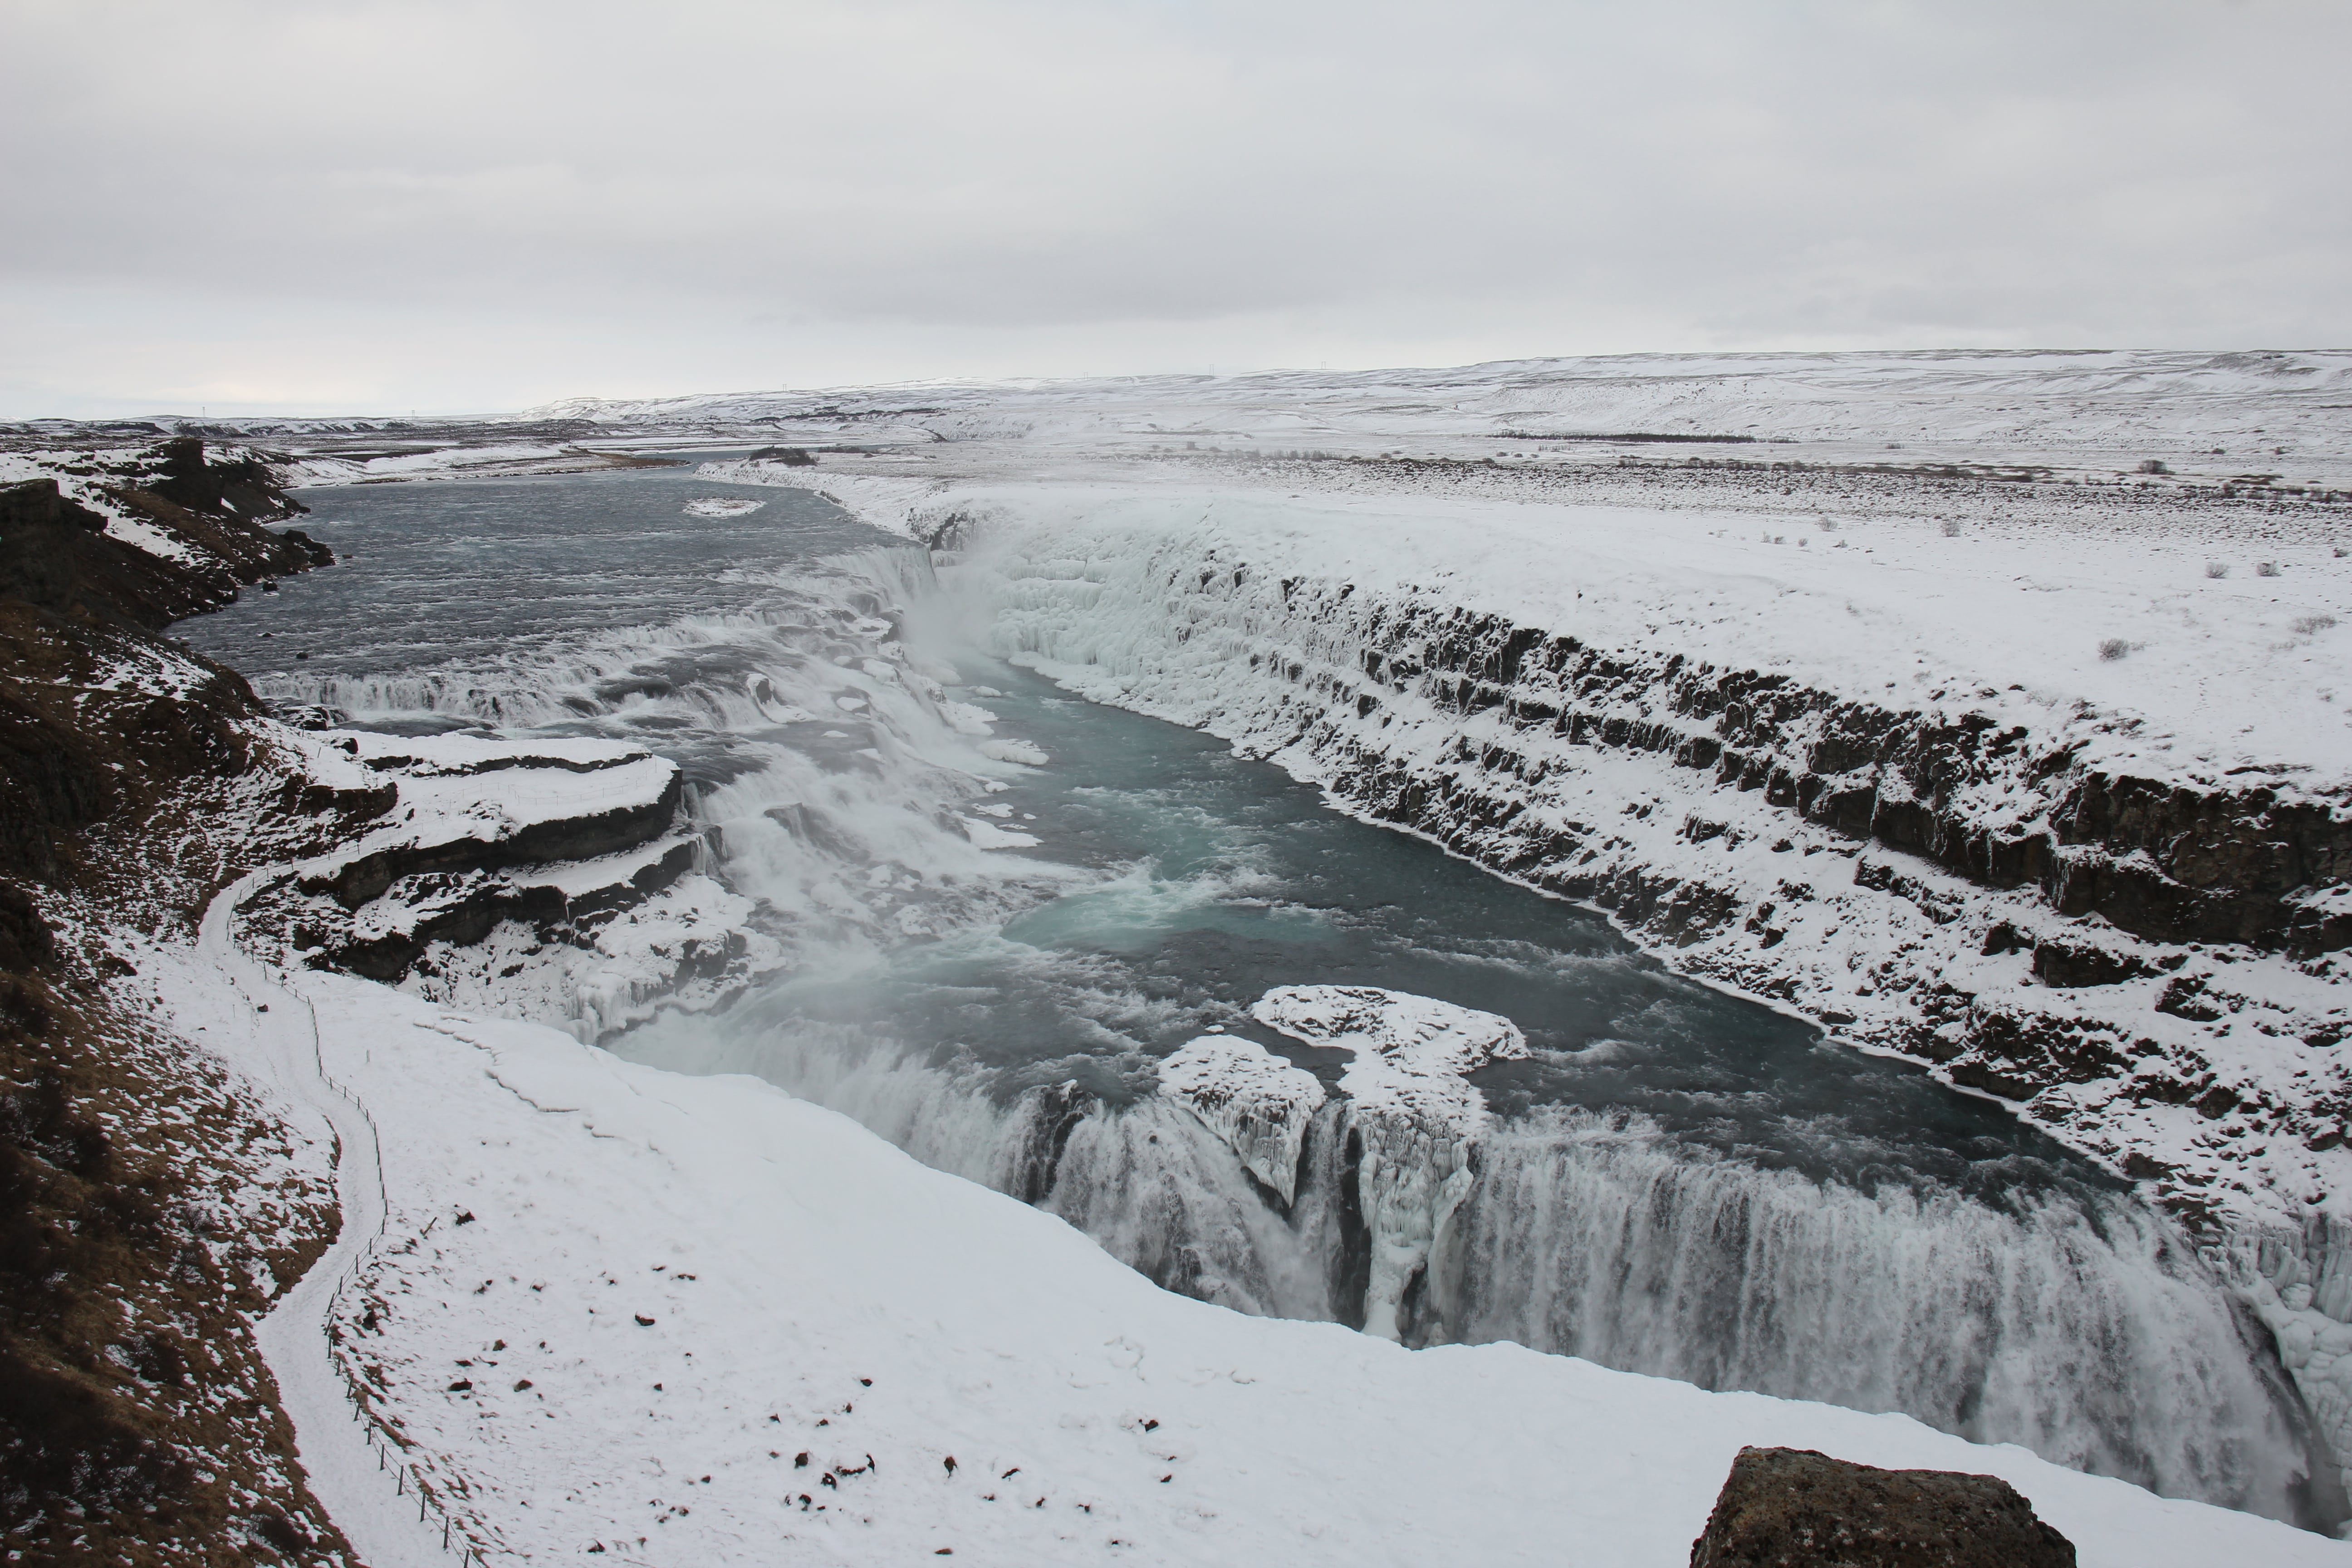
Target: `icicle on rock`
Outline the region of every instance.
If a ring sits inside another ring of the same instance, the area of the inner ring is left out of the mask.
[[[1523,1033],[1506,1017],[1415,995],[1370,987],[1296,986],[1269,990],[1251,1010],[1260,1021],[1307,1044],[1353,1052],[1339,1086],[1350,1100],[1349,1121],[1360,1139],[1359,1196],[1372,1250],[1365,1301],[1365,1332],[1391,1340],[1402,1338],[1398,1309],[1414,1277],[1425,1269],[1448,1223],[1473,1184],[1467,1152],[1486,1121],[1483,1096],[1462,1077],[1492,1060],[1525,1058],[1528,1054]]]
[[[1189,1041],[1160,1064],[1160,1091],[1181,1103],[1233,1149],[1251,1173],[1288,1205],[1295,1199],[1300,1154],[1308,1123],[1327,1097],[1323,1087],[1312,1075],[1289,1065],[1255,1042],[1227,1035],[1208,1035]]]

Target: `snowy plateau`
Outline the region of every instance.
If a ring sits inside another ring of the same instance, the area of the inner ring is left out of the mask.
[[[698,456],[698,483],[807,489],[928,551],[935,608],[973,643],[1084,698],[1201,730],[1322,790],[1328,805],[1609,917],[1675,971],[1819,1024],[1841,1046],[1914,1059],[2138,1185],[2266,1329],[2336,1465],[2352,1464],[2352,1003],[2342,956],[2352,944],[2352,353],[1654,356],[1405,372],[905,387],[560,405],[467,433],[295,421],[222,426],[308,486],[582,473]],[[1057,1216],[921,1163],[850,1119],[750,1077],[665,1072],[598,1047],[656,1013],[719,1009],[752,977],[787,964],[656,743],[258,726],[307,777],[397,804],[346,844],[251,872],[215,899],[194,941],[118,939],[156,1014],[280,1100],[287,1122],[336,1160],[341,1235],[259,1328],[312,1488],[364,1562],[891,1563],[939,1554],[987,1563],[1681,1563],[1741,1445],[2004,1477],[2094,1564],[2347,1563],[2352,1547],[2257,1515],[2168,1497],[1892,1415],[1696,1386],[1507,1344],[1403,1346],[1395,1311],[1471,1187],[1491,1114],[1465,1075],[1529,1052],[1510,1018],[1391,990],[1306,984],[1267,991],[1252,1016],[1302,1047],[1336,1053],[1373,1247],[1363,1331],[1244,1314],[1159,1289]],[[764,692],[747,710],[768,723],[919,708],[970,752],[936,854],[1011,862],[1035,841],[969,781],[1055,764],[874,633],[830,694]],[[1203,1126],[1280,1205],[1298,1195],[1303,1138],[1333,1093],[1259,1042],[1212,1032],[1160,1063],[1159,1102]],[[554,909],[576,940],[523,943],[517,913]]]

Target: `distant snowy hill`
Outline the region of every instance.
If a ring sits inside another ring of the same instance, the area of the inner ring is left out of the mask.
[[[1400,442],[1480,443],[1532,437],[1716,436],[1863,454],[1966,447],[1978,459],[2101,465],[2123,457],[2212,474],[2278,473],[2292,482],[2352,483],[2352,351],[2194,353],[2022,351],[1619,356],[1505,362],[1453,369],[1118,377],[982,384],[950,382],[638,400],[570,399],[528,412],[527,420],[580,419],[611,426],[793,426],[874,441],[1021,439],[1038,447],[1139,447],[1171,441],[1205,446],[1377,451]]]

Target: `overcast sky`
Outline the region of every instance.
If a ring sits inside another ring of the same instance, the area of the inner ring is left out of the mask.
[[[2352,124],[2340,79],[2352,52],[2352,6],[2342,0],[959,0],[367,3],[363,0],[0,0],[0,416],[153,412],[461,412],[518,408],[567,395],[632,395],[960,376],[1412,364],[1641,350],[1947,346],[2335,347],[2352,345]]]

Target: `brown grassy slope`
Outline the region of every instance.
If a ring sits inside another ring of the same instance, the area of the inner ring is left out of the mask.
[[[194,563],[163,562],[102,535],[98,519],[39,483],[0,489],[0,1559],[21,1563],[345,1563],[350,1551],[300,1480],[289,1428],[248,1323],[332,1241],[338,1215],[319,1152],[217,1058],[156,1024],[110,934],[183,935],[211,895],[250,866],[323,846],[383,808],[383,799],[311,787],[267,740],[258,704],[242,679],[155,635],[170,618],[224,604],[239,583],[304,567],[316,555],[249,521],[289,510],[255,464],[215,474],[184,447],[145,455],[110,498],[201,554]]]

